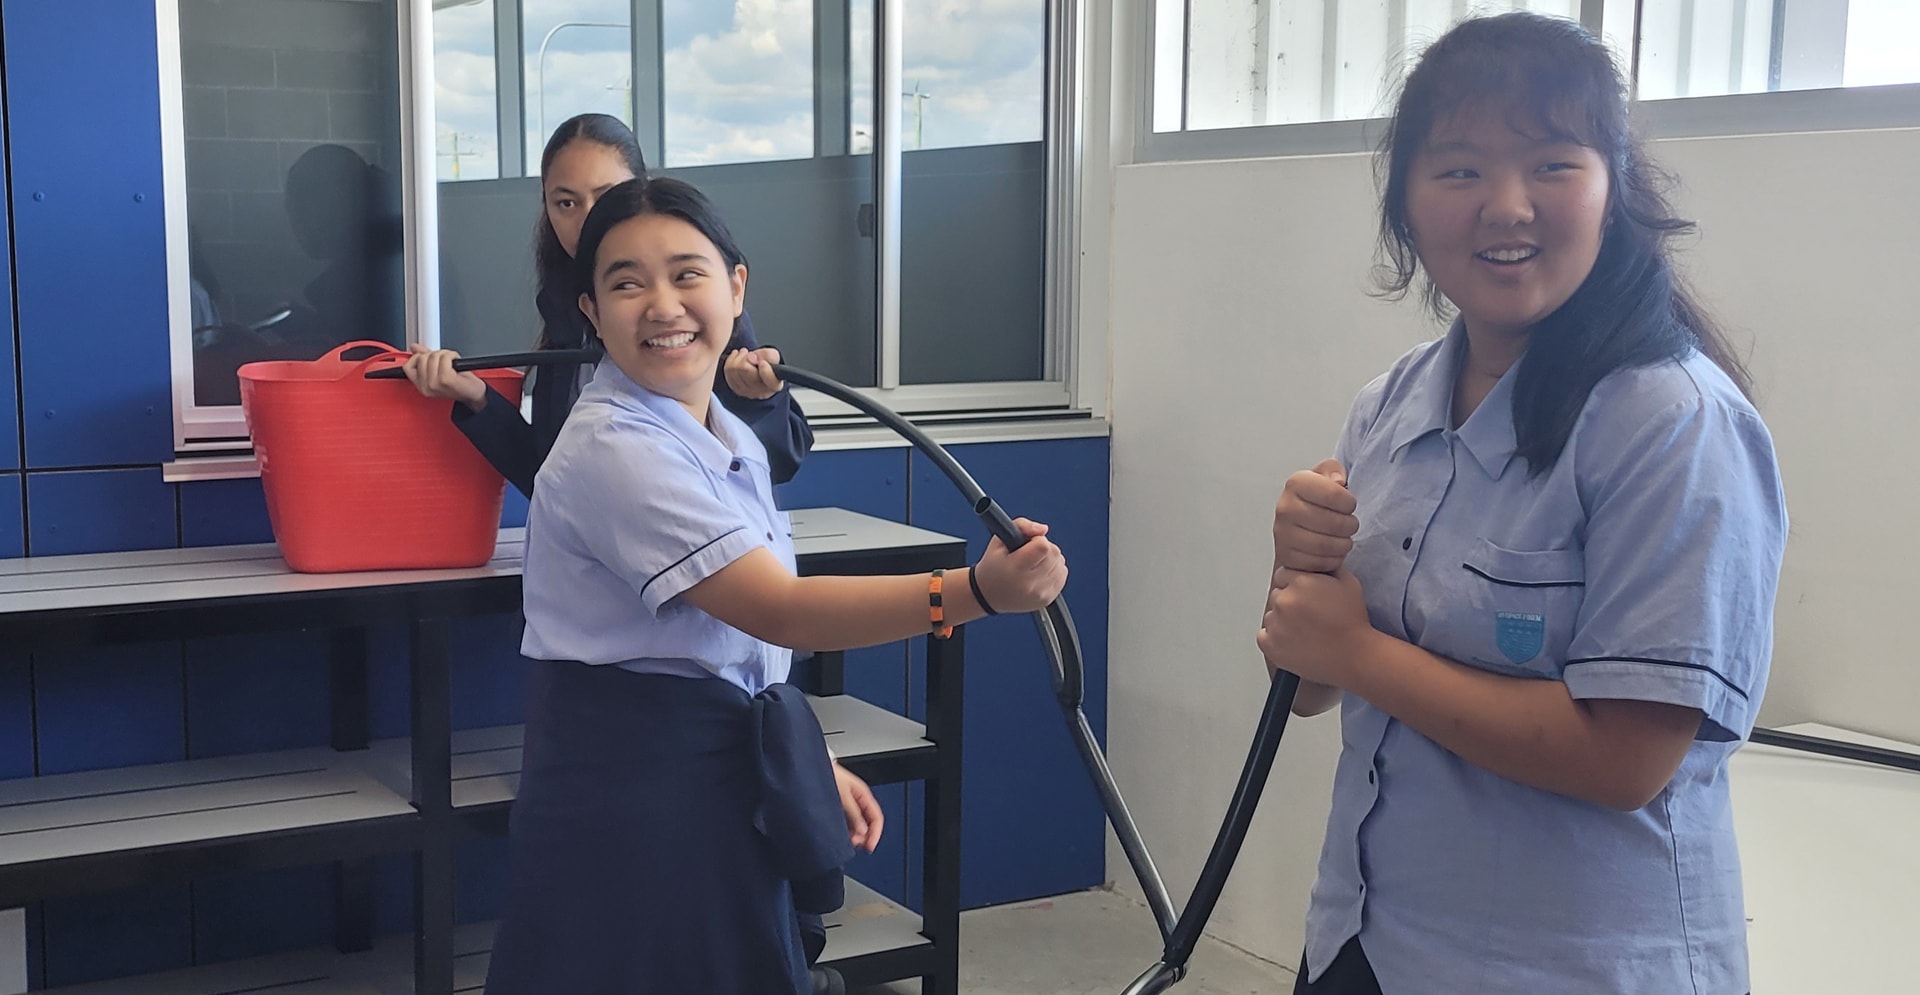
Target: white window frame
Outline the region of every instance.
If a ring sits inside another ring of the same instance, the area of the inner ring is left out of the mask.
[[[899,219],[902,142],[898,126],[900,105],[899,66],[903,0],[876,0],[876,38],[891,37],[892,58],[876,72],[877,173],[882,193],[876,203],[878,325],[876,363],[879,385],[860,392],[930,425],[970,425],[977,436],[983,423],[1036,426],[1033,435],[1088,434],[1086,423],[1105,424],[1086,402],[1105,398],[1097,382],[1082,390],[1082,370],[1104,368],[1104,328],[1087,337],[1078,326],[1078,216],[1083,137],[1082,120],[1085,0],[1048,0],[1045,147],[1046,224],[1043,380],[941,384],[900,384]],[[176,459],[165,468],[168,480],[222,479],[257,474],[241,410],[236,406],[204,407],[194,404],[184,114],[178,0],[154,0],[158,27],[160,106],[166,216],[168,307]],[[438,188],[434,150],[433,0],[399,0],[404,246],[407,342],[439,345]],[[795,391],[816,429],[872,424],[849,405],[811,391]],[[982,437],[1000,438],[1007,432],[993,429]],[[1061,420],[1082,424],[1062,432]]]
[[[1808,89],[1635,101],[1634,117],[1648,138],[1709,137],[1773,133],[1920,127],[1920,83],[1883,86]],[[1358,153],[1376,149],[1386,126],[1386,118],[1307,122],[1234,128],[1154,132],[1157,33],[1156,0],[1134,0],[1136,43],[1131,54],[1141,87],[1134,100],[1134,161],[1142,163]],[[1580,21],[1596,34],[1601,33],[1605,0],[1580,0]]]
[[[252,449],[239,406],[200,406],[194,396],[183,80],[178,0],[155,0],[158,52],[170,348],[176,459],[209,453],[228,455]],[[398,0],[399,72],[401,95],[401,159],[406,342],[438,347],[439,335],[437,190],[431,156],[422,164],[419,149],[433,150],[433,72],[430,0]]]

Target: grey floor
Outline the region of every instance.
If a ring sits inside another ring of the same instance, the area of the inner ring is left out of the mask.
[[[1094,891],[1041,901],[972,911],[962,916],[961,990],[968,995],[1117,995],[1155,960],[1161,948],[1149,911],[1137,902],[1106,891]],[[1192,960],[1189,976],[1172,990],[1175,995],[1285,995],[1292,990],[1293,972],[1211,939],[1204,939]],[[858,995],[918,995],[917,982],[864,990]]]

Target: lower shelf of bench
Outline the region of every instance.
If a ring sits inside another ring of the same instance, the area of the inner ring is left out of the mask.
[[[241,992],[281,995],[410,995],[413,948],[410,936],[384,938],[371,953],[344,955],[328,951],[310,951],[50,990],[49,995],[230,995]],[[917,976],[931,969],[932,944],[920,934],[919,916],[850,880],[844,908],[828,919],[828,944],[821,963],[843,971],[851,985],[867,985]],[[494,924],[462,926],[455,935],[455,991],[467,995],[483,993]]]
[[[937,749],[918,723],[848,695],[810,698],[830,748],[842,763],[874,784],[933,776]],[[509,805],[516,795],[521,768],[524,726],[514,725],[459,731],[452,738],[453,807],[467,810]],[[366,755],[371,770],[399,797],[411,795],[411,740],[395,739],[375,742]]]
[[[189,874],[373,855],[416,845],[420,820],[406,798],[390,790],[368,771],[362,758],[321,748],[218,758],[0,781],[0,906],[75,891],[95,891],[149,879],[159,868]]]

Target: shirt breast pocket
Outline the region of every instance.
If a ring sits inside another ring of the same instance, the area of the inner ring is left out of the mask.
[[[1447,648],[1435,650],[1465,663],[1508,673],[1559,678],[1585,591],[1584,555],[1577,549],[1533,551],[1511,550],[1483,538],[1475,540],[1465,556],[1456,580],[1464,594],[1457,611],[1445,612]]]

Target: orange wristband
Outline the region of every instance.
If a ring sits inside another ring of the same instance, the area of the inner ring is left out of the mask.
[[[929,605],[930,621],[934,637],[942,639],[949,638],[953,631],[953,626],[945,624],[945,617],[943,600],[943,569],[934,569],[930,575],[929,588]]]

